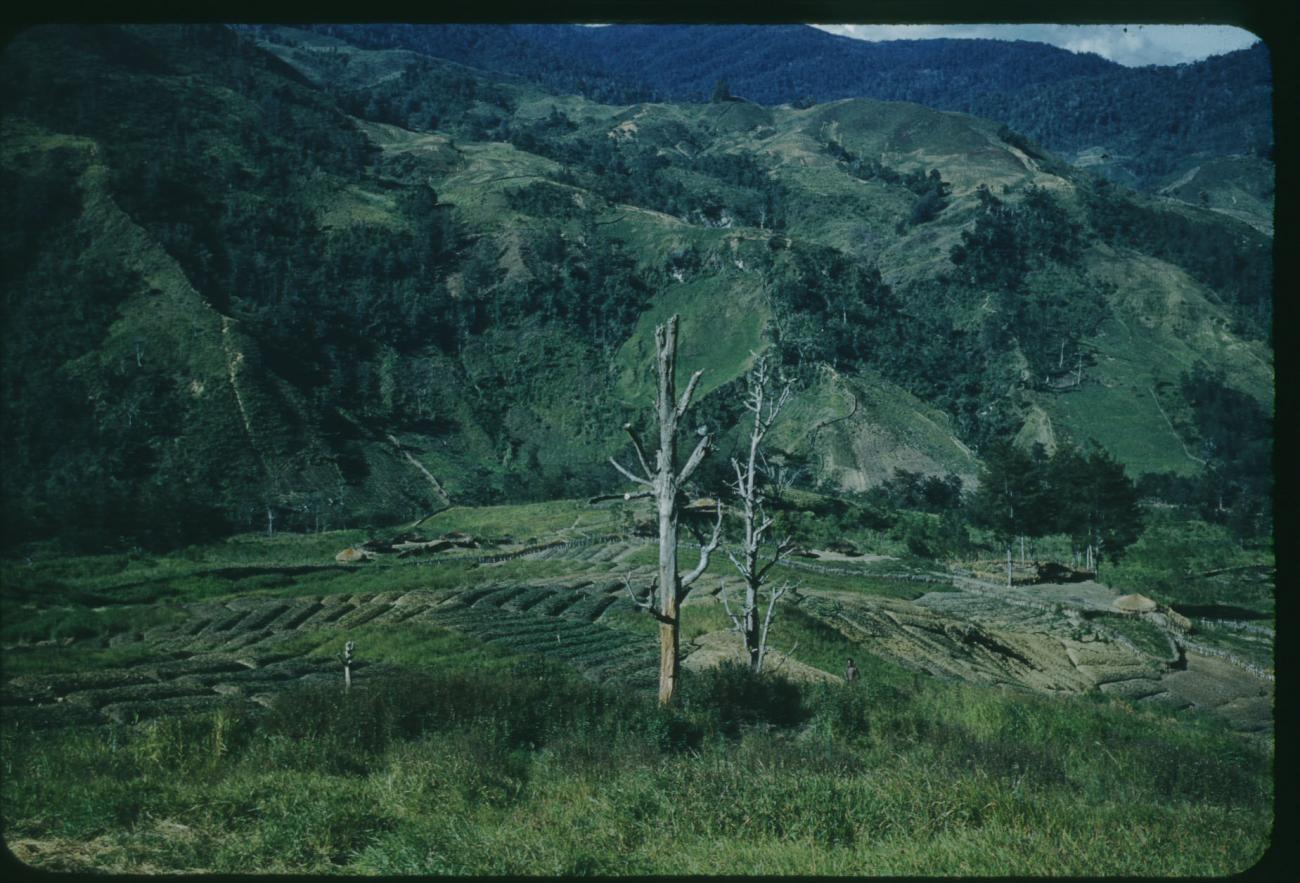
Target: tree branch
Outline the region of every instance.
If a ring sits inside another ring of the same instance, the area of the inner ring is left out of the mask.
[[[772,558],[759,570],[759,582],[761,583],[770,569],[779,562],[782,557],[794,547],[793,537],[789,536],[777,544]]]
[[[655,607],[653,599],[657,583],[657,579],[652,582],[645,601],[638,598],[632,590],[629,577],[623,576],[623,583],[624,587],[635,606],[648,612],[657,620],[662,623],[671,623],[671,619],[665,616]]]
[[[639,440],[634,431],[631,423],[625,423],[623,427],[631,440],[635,450],[635,452],[647,478],[652,479],[654,475],[648,464],[644,450]]]
[[[743,632],[743,626],[738,616],[731,611],[724,585],[720,592],[726,614],[732,622],[734,627],[733,631]]]
[[[717,516],[709,542],[701,545],[699,565],[681,579],[680,584],[683,591],[698,579],[708,567],[711,553],[716,549],[720,541],[723,516],[722,502],[718,500],[717,507]]]
[[[681,600],[685,602],[688,598],[693,597],[696,587],[691,586],[684,589]],[[720,587],[706,593],[712,596],[717,596],[722,586],[718,586]]]
[[[702,370],[697,370],[692,375],[685,390],[680,397],[676,409],[676,418],[679,420],[685,413],[689,405],[703,372]]]
[[[711,435],[705,435],[697,445],[679,474],[677,480],[678,487],[682,486],[699,466],[703,458],[709,451],[712,440]]]
[[[793,394],[793,384],[788,384],[782,389],[775,402],[770,403],[768,416],[762,420],[762,425],[763,435],[772,426],[783,408],[787,403]]]
[[[736,474],[737,480],[733,486],[736,490],[738,496],[744,497],[745,478],[740,462],[733,457],[730,461]]]
[[[738,561],[734,554],[729,549],[726,553],[728,558],[738,571],[743,578],[748,582],[750,575],[745,565]]]
[[[798,640],[787,652],[777,651],[781,658],[771,672],[774,673],[785,663],[798,648]]]
[[[653,484],[649,479],[636,476],[611,457],[609,460],[614,467],[627,478],[635,483],[645,486],[653,488]]]

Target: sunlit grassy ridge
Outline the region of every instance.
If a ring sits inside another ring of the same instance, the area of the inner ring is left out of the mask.
[[[694,370],[704,370],[696,395],[703,396],[743,374],[752,366],[754,355],[766,348],[763,332],[769,313],[761,294],[762,280],[738,274],[731,277],[716,278],[708,277],[667,287],[657,295],[651,307],[643,314],[630,338],[621,348],[613,369],[618,372],[618,389],[624,400],[640,411],[653,403],[655,391],[653,369],[654,329],[673,315],[679,315],[681,343],[677,357],[677,385],[682,390]]]

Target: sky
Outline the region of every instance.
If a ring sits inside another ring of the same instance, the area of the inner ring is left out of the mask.
[[[1242,28],[1222,25],[1182,25],[1176,24],[1130,25],[996,24],[962,25],[814,25],[831,33],[871,41],[938,38],[985,38],[1042,42],[1077,52],[1091,52],[1124,66],[1169,65],[1198,61],[1207,57],[1249,47],[1259,38]]]

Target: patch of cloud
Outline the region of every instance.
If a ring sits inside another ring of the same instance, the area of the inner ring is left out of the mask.
[[[1173,65],[1197,61],[1211,56],[1247,48],[1259,39],[1251,32],[1233,26],[1176,24],[1138,25],[987,24],[960,24],[956,25],[814,25],[828,32],[857,39],[873,41],[932,39],[937,38],[1023,40],[1046,43],[1078,53],[1093,53],[1124,66]]]

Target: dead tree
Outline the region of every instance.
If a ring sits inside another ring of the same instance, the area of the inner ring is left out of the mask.
[[[793,546],[792,538],[788,536],[771,547],[770,558],[760,562],[765,538],[773,523],[764,510],[764,496],[757,479],[760,467],[762,441],[792,395],[792,385],[781,378],[774,377],[766,360],[760,357],[750,373],[745,408],[754,414],[747,460],[744,464],[733,458],[732,463],[737,479],[732,486],[741,504],[745,528],[744,542],[737,553],[728,550],[728,557],[741,575],[745,588],[743,605],[738,613],[732,612],[725,590],[721,593],[725,609],[735,628],[742,636],[750,668],[755,673],[761,672],[767,649],[768,633],[777,602],[792,586],[784,584],[769,590],[766,611],[759,622],[762,589],[770,571]],[[774,389],[777,384],[783,384],[778,392]]]
[[[679,399],[676,395],[675,374],[678,316],[674,316],[655,330],[658,382],[655,404],[659,428],[659,448],[652,468],[642,445],[630,423],[623,425],[633,445],[640,470],[640,475],[610,458],[610,462],[623,476],[647,490],[624,494],[623,499],[651,498],[656,501],[659,527],[659,555],[658,574],[645,598],[639,598],[626,586],[637,606],[649,610],[659,622],[660,650],[659,703],[664,705],[671,701],[676,691],[679,669],[679,610],[690,588],[707,569],[711,553],[716,549],[721,535],[722,509],[720,502],[710,538],[702,537],[698,565],[683,577],[678,575],[677,540],[683,488],[711,448],[713,439],[704,426],[697,430],[700,438],[684,465],[677,468],[677,435],[679,423],[689,406],[702,372],[695,371]]]

